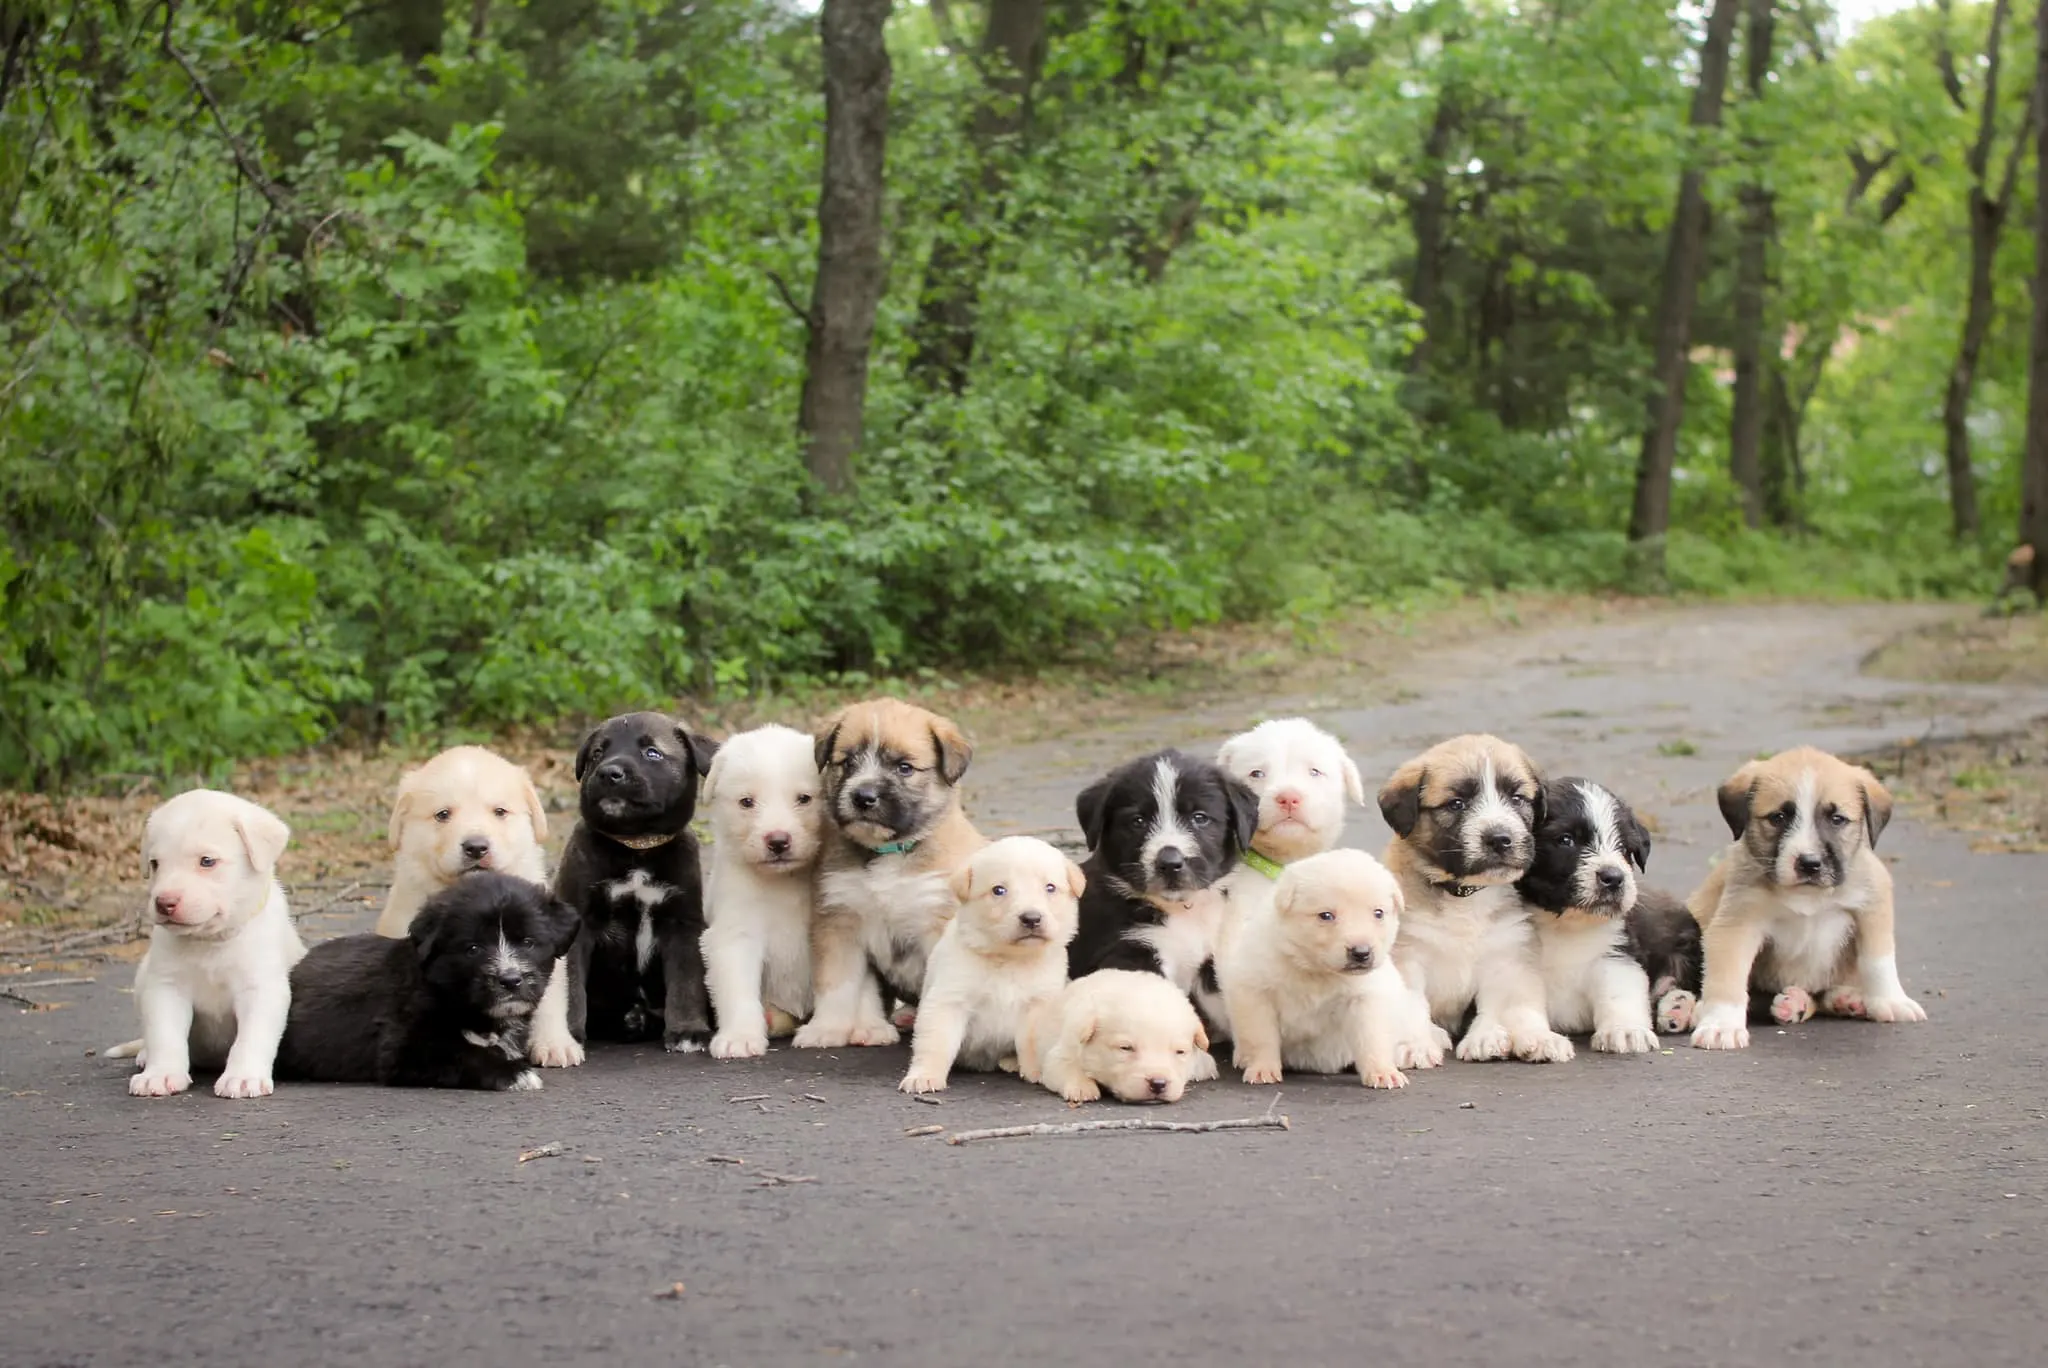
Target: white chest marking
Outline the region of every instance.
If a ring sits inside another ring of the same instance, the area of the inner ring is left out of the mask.
[[[639,912],[634,934],[635,968],[645,971],[654,954],[654,929],[651,917],[654,909],[674,891],[671,886],[653,879],[644,869],[635,869],[625,878],[611,881],[604,885],[605,892],[616,903],[638,902]]]

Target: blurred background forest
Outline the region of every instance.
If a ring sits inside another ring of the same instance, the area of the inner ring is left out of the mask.
[[[1898,596],[1988,593],[2018,528],[2035,203],[2035,6],[2002,0],[1707,0],[929,0],[388,0],[384,3],[8,0],[0,26],[0,783],[47,787],[118,772],[193,772],[342,735],[376,740],[920,666],[1046,661],[1131,632],[1235,618],[1306,617],[1422,591],[1499,588]]]

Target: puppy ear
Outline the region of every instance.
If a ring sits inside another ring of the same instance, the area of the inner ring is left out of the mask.
[[[1099,1022],[1097,1016],[1091,1014],[1081,1023],[1077,1038],[1078,1043],[1084,1045],[1092,1042],[1097,1033]]]
[[[699,802],[708,804],[713,800],[722,776],[724,754],[722,748],[718,755],[714,756],[712,763],[704,775],[699,791]]]
[[[547,838],[547,822],[544,805],[530,775],[522,768],[521,775],[529,821],[536,844],[544,844]]]
[[[1194,1037],[1195,1048],[1206,1051],[1210,1045],[1210,1039],[1198,1015]]]
[[[1225,787],[1230,810],[1230,834],[1236,851],[1240,853],[1249,850],[1258,828],[1259,798],[1249,786],[1233,777],[1225,776]]]
[[[577,910],[569,904],[550,896],[546,902],[546,925],[554,941],[553,958],[559,958],[567,953],[582,930],[582,920]]]
[[[1646,872],[1648,858],[1653,843],[1646,828],[1629,812],[1621,823],[1621,835],[1625,853],[1629,861],[1634,864],[1639,872]]]
[[[436,911],[423,907],[414,917],[407,931],[407,937],[413,946],[417,960],[422,964],[428,962],[438,951],[443,918]]]
[[[601,728],[593,728],[586,735],[580,744],[574,760],[573,777],[580,783],[593,759]]]
[[[1344,784],[1344,790],[1347,798],[1350,802],[1363,806],[1366,800],[1362,777],[1358,767],[1348,754],[1341,754],[1341,764],[1340,769]]]
[[[1531,803],[1532,809],[1531,832],[1541,828],[1546,823],[1549,804],[1549,787],[1546,783],[1538,782]]]
[[[1100,850],[1108,817],[1108,802],[1111,786],[1110,778],[1104,777],[1084,789],[1076,798],[1076,818],[1090,852]]]
[[[949,719],[938,718],[930,725],[929,730],[938,758],[939,768],[948,784],[958,784],[969,767],[974,751],[972,741]]]
[[[1295,900],[1297,884],[1295,880],[1286,878],[1284,874],[1275,887],[1272,904],[1274,912],[1283,917],[1292,910]]]
[[[1084,894],[1086,887],[1086,878],[1084,872],[1079,865],[1070,859],[1065,860],[1067,875],[1066,880],[1069,894],[1077,900]]]
[[[289,842],[291,830],[285,822],[269,811],[250,803],[236,814],[234,823],[252,867],[260,874],[271,874]]]
[[[1410,761],[1396,770],[1379,792],[1377,799],[1382,816],[1397,837],[1406,838],[1414,829],[1420,818],[1422,790],[1426,782],[1426,767]]]
[[[972,899],[974,888],[974,873],[972,861],[962,866],[953,873],[948,881],[948,888],[956,902],[964,904]]]
[[[1749,823],[1758,762],[1752,761],[1743,766],[1720,787],[1717,794],[1718,807],[1734,838],[1739,839]]]
[[[1239,737],[1233,736],[1225,741],[1216,754],[1215,763],[1221,768],[1233,774],[1237,773],[1233,761],[1238,749]]]
[[[409,817],[411,807],[416,797],[415,780],[417,770],[402,776],[390,815],[387,836],[389,848],[395,852],[400,846],[404,827]]]
[[[678,740],[682,743],[696,773],[700,777],[707,775],[719,748],[719,742],[692,732],[678,722],[674,729]]]
[[[821,774],[827,769],[836,747],[836,741],[844,722],[845,708],[831,717],[815,735],[814,744],[814,761]]]
[[[1881,834],[1891,819],[1894,803],[1893,797],[1881,782],[1867,771],[1861,771],[1860,785],[1864,804],[1864,819],[1869,844],[1874,849]]]

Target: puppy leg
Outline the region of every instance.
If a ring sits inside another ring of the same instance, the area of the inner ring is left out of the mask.
[[[1382,970],[1369,977],[1365,990],[1347,1007],[1346,1036],[1361,1083],[1370,1088],[1393,1089],[1406,1087],[1408,1079],[1395,1062],[1405,1019],[1410,1013],[1407,990],[1398,975],[1386,976]],[[1370,977],[1391,977],[1392,982],[1372,983]]]
[[[289,1011],[290,997],[289,983],[281,969],[275,982],[252,985],[234,995],[235,1038],[213,1090],[218,1097],[244,1099],[271,1095],[274,1087],[272,1070]]]
[[[1795,986],[1783,989],[1772,998],[1768,1010],[1772,1019],[1782,1025],[1801,1024],[1811,1019],[1816,1010],[1816,1004],[1812,996],[1806,989]]]
[[[1277,1008],[1267,993],[1234,986],[1225,993],[1227,1009],[1235,1031],[1233,1065],[1243,1070],[1243,1082],[1255,1085],[1280,1083],[1283,1077],[1282,1034]]]
[[[1888,877],[1871,904],[1857,912],[1857,974],[1862,990],[1863,1015],[1874,1022],[1919,1022],[1928,1019],[1924,1006],[1907,994],[1898,977],[1895,955],[1893,897]]]
[[[1395,1049],[1396,1066],[1405,1069],[1423,1069],[1439,1067],[1452,1047],[1451,1036],[1431,1018],[1426,988],[1425,972],[1418,962],[1401,966],[1401,976],[1406,989],[1406,999],[1400,1006],[1401,1026]]]
[[[1594,1029],[1590,1042],[1592,1050],[1613,1053],[1647,1053],[1656,1047],[1656,1037],[1652,1027],[1648,976],[1639,964],[1630,959],[1608,958],[1595,965],[1592,998]]]
[[[906,1093],[927,1093],[945,1090],[950,1070],[957,1056],[969,1022],[969,1012],[965,1003],[949,998],[926,998],[918,1007],[909,1068],[898,1089]]]
[[[1550,1029],[1544,1005],[1545,995],[1539,972],[1519,953],[1496,954],[1480,967],[1475,997],[1475,1019],[1457,1048],[1459,1059],[1484,1060],[1512,1057],[1531,1062],[1566,1062],[1576,1053],[1569,1039]]]
[[[128,1081],[131,1096],[168,1096],[188,1090],[191,1082],[189,1044],[194,1012],[190,999],[176,987],[153,980],[138,990],[138,1003],[143,1021],[145,1065]]]
[[[569,1010],[571,963],[567,956],[557,959],[550,973],[549,982],[534,1012],[528,1047],[528,1059],[540,1067],[574,1067],[585,1061],[585,1051],[570,1029]]]
[[[702,942],[708,991],[717,1028],[709,1049],[713,1057],[721,1059],[749,1058],[764,1055],[768,1046],[767,1018],[760,994],[766,951],[765,939],[759,935],[725,930],[729,923],[722,921],[705,932]]]
[[[880,989],[867,959],[858,918],[846,913],[819,913],[812,930],[814,994],[815,1002],[812,1017],[792,1038],[797,1048],[837,1048],[849,1045],[891,1045],[899,1042],[900,1034],[883,1013]]]
[[[1663,1034],[1682,1034],[1690,1031],[1697,1017],[1698,998],[1694,993],[1677,985],[1676,980],[1666,976],[1657,980],[1650,988],[1656,1032]]]
[[[1702,997],[1691,1041],[1696,1048],[1739,1049],[1748,1047],[1749,977],[1765,938],[1763,926],[1750,919],[1725,912],[1703,930],[1704,975]]]
[[[1100,1086],[1080,1066],[1065,1041],[1055,1043],[1047,1053],[1039,1081],[1042,1085],[1060,1095],[1072,1105],[1099,1100],[1101,1096]]]
[[[698,1053],[707,1049],[712,1036],[705,968],[700,942],[702,933],[700,929],[695,932],[679,932],[671,936],[663,949],[664,998],[663,1009],[663,1043],[665,1050],[674,1053]]]

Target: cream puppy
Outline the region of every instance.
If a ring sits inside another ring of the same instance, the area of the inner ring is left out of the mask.
[[[915,1023],[911,1063],[899,1089],[912,1094],[944,1090],[952,1066],[983,1071],[1012,1064],[1031,1009],[1059,994],[1067,983],[1067,947],[1078,929],[1078,900],[1086,884],[1080,867],[1046,842],[1028,837],[1009,837],[982,848],[952,877],[951,889],[960,906],[931,951]]]
[[[149,947],[136,972],[135,993],[144,1031],[142,1039],[109,1049],[109,1058],[137,1057],[138,1071],[129,1081],[131,1095],[165,1097],[188,1089],[192,1067],[221,1069],[213,1091],[227,1099],[266,1096],[273,1092],[273,1065],[290,1006],[290,970],[306,954],[273,871],[291,836],[287,824],[264,808],[229,793],[194,789],[162,803],[147,819],[142,846],[153,923]]]
[[[388,840],[394,852],[394,881],[375,928],[380,936],[403,938],[424,902],[468,873],[488,869],[546,885],[548,878],[543,850],[548,828],[543,804],[526,770],[480,746],[459,746],[441,752],[402,778],[390,817]],[[585,1051],[569,1031],[567,964],[559,961],[532,1022],[528,1058],[548,1068],[582,1064]]]
[[[813,738],[790,727],[771,725],[741,733],[722,743],[700,790],[700,810],[708,812],[713,837],[706,883],[706,928],[701,940],[710,999],[717,1024],[709,1052],[720,1059],[756,1057],[766,1052],[770,1035],[787,1034],[810,1013],[812,997],[811,926],[823,804]]]
[[[1072,1103],[1098,1100],[1105,1088],[1120,1100],[1132,1103],[1166,1103],[1180,1100],[1200,1061],[1208,1061],[1208,1037],[1188,997],[1162,976],[1144,971],[1103,969],[1071,982],[1058,995],[1039,1004],[1030,1014],[1026,1030],[1019,1038],[1019,1073],[1028,1081],[1039,1083]]]
[[[1279,1083],[1283,1066],[1308,1072],[1335,1073],[1356,1065],[1362,1084],[1377,1088],[1403,1088],[1408,1080],[1396,1065],[1396,1050],[1412,1013],[1411,996],[1392,955],[1404,899],[1397,882],[1380,862],[1362,851],[1339,849],[1308,856],[1286,867],[1271,897],[1243,909],[1227,927],[1216,960],[1217,975],[1235,1033],[1235,1062],[1248,1084]]]

